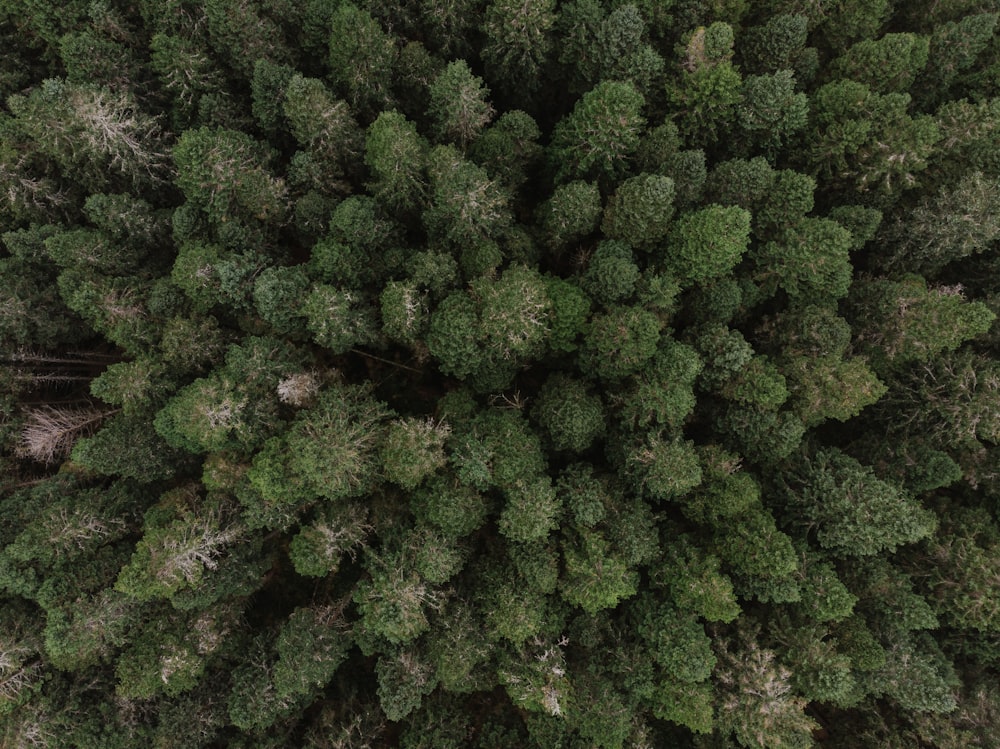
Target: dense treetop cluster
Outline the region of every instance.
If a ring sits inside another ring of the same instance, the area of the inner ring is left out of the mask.
[[[1000,2],[983,0],[0,0],[0,667],[0,746],[60,749],[419,749],[686,747],[690,749],[986,749],[1000,742]]]

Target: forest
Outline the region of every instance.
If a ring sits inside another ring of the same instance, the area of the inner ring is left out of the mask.
[[[1000,736],[1000,0],[0,0],[0,748],[13,749],[997,749]]]

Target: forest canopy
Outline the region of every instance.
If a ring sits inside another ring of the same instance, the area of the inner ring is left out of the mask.
[[[0,746],[58,749],[332,749],[681,748],[692,749],[984,749],[1000,746],[1000,10],[997,0],[113,0],[0,0]]]

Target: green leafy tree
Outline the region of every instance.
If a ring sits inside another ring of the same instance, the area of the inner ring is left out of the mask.
[[[963,177],[958,184],[950,188],[942,186],[932,198],[926,198],[903,218],[886,228],[886,233],[896,245],[895,251],[886,262],[887,267],[928,275],[936,274],[947,264],[985,251],[1000,235],[1000,227],[996,224],[997,205],[1000,200],[1000,187],[995,180],[987,179],[983,173],[976,171]]]
[[[563,553],[565,569],[560,582],[560,594],[569,603],[580,607],[590,615],[600,610],[615,607],[623,600],[633,597],[638,589],[638,576],[619,555],[615,554],[601,534],[594,531],[581,531],[578,538],[564,545]]]
[[[142,110],[132,94],[124,90],[115,90],[49,78],[27,95],[19,94],[9,97],[8,104],[15,125],[40,153],[56,162],[63,170],[85,184],[101,189],[108,184],[108,175],[117,175],[125,184],[138,185],[158,182],[166,177],[167,158],[162,132],[155,118]]]
[[[177,170],[176,184],[191,202],[207,215],[214,224],[236,219],[264,221],[281,220],[286,210],[286,188],[283,180],[273,175],[268,167],[272,155],[265,146],[242,132],[232,130],[203,128],[185,131],[172,151]]]
[[[374,114],[388,108],[392,101],[391,85],[393,72],[399,53],[395,41],[367,11],[348,2],[337,7],[331,15],[329,38],[329,65],[331,77],[353,106],[368,114]]]
[[[377,482],[377,448],[388,412],[385,406],[371,397],[362,386],[338,386],[322,390],[314,406],[300,411],[287,432],[288,466],[314,494],[334,500],[364,494]]]
[[[816,174],[837,184],[850,185],[861,192],[874,188],[885,194],[894,194],[914,186],[940,138],[940,132],[932,118],[923,115],[909,116],[909,94],[891,93],[882,95],[872,91],[866,84],[845,79],[821,86],[811,97],[810,149],[805,161]]]
[[[409,418],[392,422],[388,427],[384,443],[380,450],[381,461],[387,478],[406,489],[412,490],[447,462],[444,445],[451,431],[446,423],[436,423],[431,419]]]
[[[748,247],[751,217],[749,211],[733,206],[723,207],[714,205],[679,217],[671,229],[665,243],[664,260],[669,270],[680,280],[688,283],[708,280],[726,274],[738,263]]]
[[[581,452],[590,447],[595,440],[602,436],[605,430],[605,416],[603,406],[599,397],[589,392],[585,383],[554,372],[546,381],[533,408],[533,415],[547,434],[555,449]]]
[[[289,78],[280,97],[281,112],[286,120],[293,136],[299,144],[307,149],[307,153],[321,164],[325,173],[325,181],[353,171],[362,148],[362,134],[346,102],[336,99],[320,80],[296,74]]]
[[[298,574],[311,577],[322,578],[337,572],[346,555],[352,558],[357,554],[356,547],[364,543],[373,528],[368,522],[368,511],[363,505],[339,503],[318,510],[312,522],[303,525],[299,531],[292,539],[289,546],[289,556]]]
[[[632,155],[638,147],[646,122],[641,113],[644,103],[643,97],[631,84],[613,81],[600,83],[582,97],[575,106],[573,112],[561,120],[554,128],[550,148],[550,158],[555,166],[557,182],[563,182],[573,178],[583,179],[599,177],[613,179],[624,172]]]
[[[715,140],[719,134],[734,121],[737,104],[741,101],[742,77],[732,63],[734,32],[729,24],[719,21],[707,27],[700,27],[693,31],[687,40],[680,78],[668,84],[667,91],[669,99],[678,112],[678,128],[689,144],[699,146]]]
[[[679,428],[694,409],[697,402],[694,391],[694,384],[702,368],[702,363],[696,351],[689,346],[664,337],[651,361],[634,380],[635,384],[622,398],[623,415],[627,423],[642,427],[654,424],[670,428]]]
[[[565,248],[573,242],[591,234],[599,224],[602,210],[600,192],[596,184],[582,181],[573,181],[557,187],[550,198],[539,208],[539,220],[546,234],[547,244],[558,251]]]
[[[829,63],[831,77],[849,79],[864,83],[877,93],[905,92],[909,90],[927,63],[930,49],[928,39],[911,33],[887,34],[877,40],[863,40],[850,47],[845,54]]]
[[[519,4],[510,0],[493,0],[486,8],[481,27],[485,40],[481,53],[491,81],[509,93],[519,90],[531,92],[538,87],[540,74],[551,49],[551,30],[556,18],[554,0],[532,0]]]
[[[834,449],[828,449],[819,452],[807,462],[798,480],[793,483],[788,496],[789,508],[798,521],[814,524],[818,544],[839,556],[867,556],[920,540],[933,532],[937,523],[935,515],[921,507],[902,489],[878,478],[872,469]]]
[[[432,150],[429,160],[431,203],[423,215],[423,221],[431,237],[445,246],[459,251],[460,261],[468,277],[478,275],[499,265],[501,256],[497,242],[512,223],[509,207],[509,198],[501,186],[489,178],[485,171],[466,159],[455,149],[443,145]]]
[[[996,317],[982,302],[970,302],[964,299],[961,288],[944,286],[930,287],[922,277],[908,276],[902,280],[868,279],[859,283],[852,298],[857,315],[864,315],[865,323],[859,322],[857,334],[859,343],[877,371],[881,372],[912,362],[925,362],[945,352],[954,350],[964,341],[986,332]]]
[[[381,113],[369,127],[366,136],[364,161],[371,171],[373,179],[369,187],[373,195],[391,209],[413,210],[422,202],[426,187],[425,172],[428,146],[419,135],[414,125],[398,112],[387,111]]]
[[[586,374],[607,380],[617,380],[639,371],[655,353],[660,336],[661,324],[653,314],[637,307],[618,306],[594,315],[580,353],[580,364],[582,371]]]
[[[762,648],[754,639],[745,636],[735,643],[718,642],[718,679],[719,689],[716,705],[717,728],[725,734],[733,733],[741,746],[758,748],[777,747],[805,748],[812,745],[812,731],[818,726],[813,719],[805,714],[806,700],[793,691],[790,670],[779,662],[774,651]]]
[[[606,305],[624,301],[633,295],[640,276],[640,271],[629,245],[623,242],[614,240],[606,240],[599,243],[595,251],[590,257],[583,279],[584,289],[591,298]]]
[[[626,242],[636,247],[648,246],[662,239],[667,233],[673,213],[674,183],[670,178],[657,175],[641,175],[622,182],[605,209],[601,229],[605,236]]]
[[[756,279],[768,290],[773,292],[781,287],[793,301],[829,306],[846,295],[851,284],[852,268],[849,255],[852,243],[850,233],[839,224],[828,219],[805,217],[782,231],[776,241],[767,243],[752,253],[757,266]]]
[[[484,86],[482,79],[472,74],[465,60],[458,60],[449,64],[429,87],[430,99],[429,115],[435,123],[435,131],[441,141],[455,141],[463,149],[475,139],[492,118],[494,111],[488,100],[489,89]]]
[[[808,99],[805,93],[795,91],[796,81],[791,70],[782,70],[770,75],[748,76],[743,80],[742,100],[737,107],[737,122],[752,140],[756,141],[765,152],[774,152],[785,142],[789,141],[800,131],[806,127],[808,120]]]

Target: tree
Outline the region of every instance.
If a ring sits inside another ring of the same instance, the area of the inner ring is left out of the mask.
[[[676,437],[671,438],[654,432],[637,441],[626,456],[626,470],[636,489],[658,500],[677,499],[696,487],[702,482],[702,472],[693,443]]]
[[[610,81],[600,83],[582,97],[575,106],[573,112],[558,123],[553,131],[549,154],[558,183],[574,178],[582,179],[593,178],[615,179],[624,172],[632,155],[638,147],[646,122],[641,113],[644,102],[642,95],[629,83]]]
[[[964,176],[958,184],[951,188],[942,186],[932,198],[926,198],[905,216],[886,229],[885,234],[895,243],[895,251],[885,261],[885,267],[933,276],[948,264],[985,251],[1000,235],[1000,227],[996,222],[997,208],[1000,203],[1000,187],[995,180],[987,179],[983,173],[975,171]]]
[[[732,732],[742,746],[758,748],[777,747],[806,748],[812,744],[812,732],[817,724],[804,711],[806,700],[794,692],[790,683],[791,671],[777,660],[774,651],[762,648],[753,638],[745,636],[735,643],[716,641],[719,662],[718,681],[720,688],[716,704],[718,729],[725,734]]]
[[[569,603],[578,606],[591,615],[603,609],[616,607],[620,601],[633,597],[638,589],[638,576],[619,554],[615,554],[601,534],[595,531],[581,531],[577,537],[564,544],[563,554],[565,569],[560,581],[560,594]]]
[[[674,429],[680,428],[696,406],[694,384],[702,368],[702,362],[696,351],[688,345],[663,337],[651,361],[634,380],[634,386],[621,397],[625,423],[640,427],[646,427],[654,424]]]
[[[323,605],[306,608],[297,608],[282,626],[274,646],[279,656],[273,672],[274,683],[279,699],[286,699],[310,696],[325,687],[346,657],[351,641],[343,626],[342,613],[336,605]]]
[[[368,12],[350,3],[339,5],[331,15],[329,42],[329,64],[331,77],[353,106],[369,116],[388,109],[393,99],[391,91],[392,74],[399,54],[395,41]]]
[[[961,343],[988,330],[996,316],[981,302],[970,302],[965,300],[960,287],[930,287],[922,277],[908,276],[902,280],[866,279],[857,284],[851,298],[858,323],[858,341],[878,373],[887,372],[911,362],[926,362],[942,353],[956,349]],[[862,314],[866,322],[860,323]]]
[[[596,229],[599,223],[602,209],[600,192],[596,183],[577,180],[558,186],[550,197],[539,209],[539,220],[546,234],[547,243],[555,250],[562,250],[572,243],[585,237]]]
[[[484,86],[481,78],[474,76],[464,60],[456,60],[448,65],[429,87],[430,99],[429,115],[435,123],[436,133],[440,141],[453,140],[464,150],[479,134],[492,118],[494,111],[488,101],[489,89]]]
[[[514,110],[503,113],[492,126],[484,130],[471,146],[469,153],[471,159],[486,170],[490,176],[502,182],[512,193],[521,189],[534,175],[543,154],[543,148],[538,142],[541,132],[535,120],[524,111]]]
[[[629,245],[623,242],[614,240],[601,241],[590,258],[583,279],[584,289],[591,298],[605,305],[624,301],[633,295],[640,276],[640,271]]]
[[[594,314],[580,354],[580,367],[585,374],[607,380],[617,380],[639,371],[655,353],[660,336],[661,324],[653,314],[637,307],[615,306],[605,312]]]
[[[108,183],[108,174],[119,175],[128,184],[137,185],[155,183],[167,177],[167,155],[162,142],[161,130],[155,118],[143,111],[132,95],[123,90],[115,91],[90,85],[74,84],[51,77],[27,95],[13,95],[8,102],[16,127],[31,140],[34,148],[57,163],[77,179],[100,188]]]
[[[532,413],[547,434],[555,449],[581,452],[589,448],[594,441],[602,436],[605,430],[605,418],[603,406],[599,397],[591,393],[583,382],[555,373],[547,379],[540,392]]]
[[[737,51],[745,69],[752,74],[773,73],[783,70],[794,70],[799,78],[808,80],[809,76],[801,76],[810,64],[809,58],[815,55],[815,49],[810,56],[810,48],[806,47],[808,35],[809,18],[805,15],[801,14],[777,14],[770,17],[765,24],[752,26],[744,29]],[[818,60],[813,60],[812,65],[818,65]]]
[[[289,468],[314,494],[334,500],[360,495],[370,490],[377,481],[377,448],[389,412],[385,405],[373,399],[362,386],[337,386],[321,391],[315,405],[299,412],[288,431]]]
[[[808,120],[808,99],[805,93],[795,91],[795,78],[791,70],[782,70],[770,75],[748,76],[743,81],[742,101],[737,105],[737,123],[765,152],[772,153],[806,127]]]
[[[209,38],[213,48],[223,54],[229,64],[248,78],[252,75],[256,61],[266,58],[281,63],[290,62],[291,52],[284,42],[282,29],[268,11],[267,7],[255,2],[247,2],[240,0],[207,0],[204,10],[204,17],[207,22]]]
[[[409,490],[415,489],[420,483],[446,464],[447,460],[444,450],[444,445],[451,431],[445,422],[435,423],[433,419],[408,418],[404,420],[396,420],[389,425],[384,442],[380,450],[380,456],[386,476],[389,480]]]
[[[336,99],[320,80],[294,74],[288,80],[281,95],[275,103],[280,102],[282,114],[287,121],[292,134],[298,143],[307,149],[308,154],[319,161],[327,175],[327,179],[345,174],[352,170],[362,148],[362,134],[346,102]]]
[[[239,131],[201,127],[184,133],[172,151],[178,173],[175,181],[190,202],[206,214],[210,221],[217,224],[236,219],[247,221],[281,220],[286,210],[286,189],[283,179],[273,176],[268,167],[271,155],[264,145]]]
[[[950,85],[975,63],[976,59],[986,48],[993,34],[998,18],[996,13],[969,14],[957,21],[948,21],[935,26],[931,35],[929,56],[935,63],[923,69],[913,89],[915,97],[923,104],[934,101],[939,97],[944,97]]]
[[[312,335],[315,342],[337,354],[342,354],[359,345],[369,343],[375,336],[376,326],[374,310],[364,304],[364,300],[359,300],[356,293],[342,290],[325,284],[316,284],[303,301],[301,311],[305,319],[305,327]]]
[[[767,243],[753,253],[757,268],[756,280],[772,293],[779,288],[783,289],[794,302],[822,305],[831,305],[846,295],[851,284],[852,268],[850,261],[851,234],[841,226],[832,220],[805,217],[782,231],[776,241]]]
[[[910,98],[909,94],[891,93],[882,95],[874,92],[866,84],[844,79],[821,86],[811,98],[810,149],[805,161],[815,174],[838,185],[851,185],[861,193],[873,188],[884,194],[894,194],[912,187],[917,183],[918,173],[926,168],[934,147],[940,138],[940,131],[931,117],[920,115],[911,117],[908,113]]]
[[[700,27],[693,31],[686,43],[685,57],[679,79],[668,84],[668,98],[679,113],[678,128],[689,144],[697,146],[716,140],[719,133],[734,120],[736,106],[741,100],[742,77],[732,63],[734,33],[730,24],[719,21],[706,28]]]
[[[227,524],[223,515],[214,513],[200,516],[181,517],[167,524],[146,528],[142,539],[138,544],[129,564],[123,568],[115,585],[115,589],[138,601],[144,601],[154,598],[168,598],[185,588],[198,586],[207,572],[218,568],[218,558],[226,547],[239,540],[241,531],[238,526]]]
[[[739,262],[749,243],[750,223],[750,212],[734,206],[725,207],[714,205],[695,212],[684,214],[675,222],[667,237],[664,260],[669,270],[680,280],[687,283],[705,281],[726,274]]]
[[[647,174],[625,180],[609,200],[605,210],[601,228],[606,237],[621,240],[638,248],[651,245],[662,239],[667,233],[673,213],[674,183],[669,177]]]
[[[430,237],[447,247],[459,251],[460,262],[469,277],[499,265],[500,255],[499,247],[489,252],[513,221],[509,211],[509,199],[502,187],[488,177],[485,171],[466,159],[455,149],[445,146],[439,146],[432,150],[428,163],[431,189],[431,203],[422,216]],[[481,252],[486,252],[486,259],[479,257]]]
[[[423,199],[426,182],[425,173],[428,146],[418,134],[414,125],[398,112],[382,112],[368,128],[365,144],[365,163],[371,170],[374,179],[370,186],[373,195],[391,209],[414,210]]]
[[[297,573],[304,576],[322,578],[337,572],[346,554],[353,559],[357,556],[356,547],[363,545],[373,528],[368,522],[368,510],[362,505],[340,503],[317,510],[315,519],[303,526],[290,542],[289,555]]]
[[[807,461],[798,477],[792,480],[788,497],[789,509],[796,521],[811,524],[816,530],[816,539],[821,546],[837,556],[867,556],[919,540],[931,534],[938,523],[934,514],[918,505],[904,490],[878,478],[872,469],[834,449],[825,449]]]
[[[863,83],[878,93],[905,92],[909,90],[927,63],[930,49],[928,39],[911,33],[893,34],[889,33],[877,40],[863,40],[850,47],[845,54],[830,63],[831,75],[835,78],[847,78]],[[879,71],[878,75],[872,75],[875,70]]]
[[[541,71],[551,48],[550,32],[556,18],[554,0],[532,0],[519,4],[510,0],[493,0],[486,9],[481,26],[486,39],[481,51],[490,80],[508,94],[519,90],[531,92],[537,89]]]

